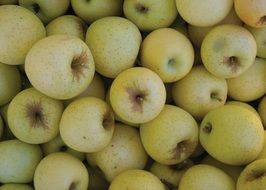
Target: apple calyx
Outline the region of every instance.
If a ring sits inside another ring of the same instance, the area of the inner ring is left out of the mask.
[[[114,117],[111,111],[108,111],[104,114],[103,119],[102,125],[106,130],[107,128],[107,130],[112,128],[115,124],[115,122]]]
[[[75,182],[72,182],[70,185],[68,190],[77,190],[76,186],[77,188],[77,186]]]
[[[147,96],[145,92],[143,91],[141,91],[135,88],[129,88],[131,87],[127,88],[127,92],[129,97],[130,102],[131,100],[132,106],[132,111],[137,112],[143,113],[143,103],[145,99],[146,95]]]
[[[27,104],[26,107],[26,117],[29,119],[31,127],[34,128],[38,128],[40,127],[44,129],[48,129],[49,127],[47,125],[45,118],[45,114],[43,113],[43,109],[41,103],[41,101],[35,102],[37,101],[33,101],[33,102]]]
[[[223,63],[228,66],[231,70],[232,72],[236,72],[238,69],[240,65],[239,59],[235,56],[231,56],[229,57],[224,57]]]
[[[256,24],[256,25],[261,27],[266,25],[266,15],[264,16],[262,16]]]
[[[221,99],[223,98],[220,98],[216,92],[212,92],[210,95],[211,99],[218,100],[220,102],[224,101]]]
[[[176,64],[176,60],[174,58],[170,58],[172,59],[169,59],[167,64],[169,64],[167,65],[171,67],[174,66]]]
[[[246,179],[246,181],[252,181],[257,180],[261,178],[266,176],[266,171],[251,170],[251,172],[247,174]]]
[[[76,77],[77,81],[79,81],[81,76],[84,76],[84,70],[88,69],[88,57],[85,51],[82,51],[81,54],[78,55],[73,57],[73,59],[71,63],[71,69],[74,79],[75,79]]]
[[[149,9],[145,6],[140,3],[138,3],[138,5],[137,3],[135,7],[137,11],[144,14],[147,13]]]
[[[193,152],[197,144],[198,143],[192,142],[194,141],[185,140],[180,142],[179,142],[173,150],[172,153],[173,151],[173,159],[177,160],[181,159],[181,155],[182,153],[186,155],[187,156],[191,155]]]
[[[208,133],[206,134],[210,134],[212,130],[212,124],[209,122],[207,122],[205,126],[202,128],[203,132]]]

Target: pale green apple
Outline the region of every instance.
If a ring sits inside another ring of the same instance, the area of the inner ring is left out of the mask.
[[[217,77],[208,72],[204,66],[194,66],[190,72],[183,78],[174,83],[173,82],[172,93],[173,99],[176,105],[182,108],[191,114],[195,119],[200,120],[211,110],[225,104],[227,97],[227,84],[225,79]]]
[[[266,129],[266,94],[260,101],[258,107],[258,112],[262,121],[263,124]]]
[[[25,67],[26,74],[31,84],[39,91],[46,95],[56,99],[69,99],[83,92],[93,79],[95,69],[94,60],[90,50],[86,44],[80,39],[74,36],[58,34],[56,35],[49,36],[35,43],[26,56]]]
[[[82,19],[87,23],[90,24],[94,21],[107,16],[120,16],[122,13],[123,0],[91,0],[71,0],[71,5],[75,14]]]
[[[136,26],[130,21],[124,18],[120,17],[113,16],[109,16],[97,20],[90,25],[87,31],[86,36],[86,42],[90,49],[92,53],[95,63],[96,71],[105,77],[114,78],[121,72],[125,70],[134,66],[139,50],[142,39],[140,32]]]
[[[254,112],[240,106],[234,105],[224,105],[210,111],[206,114],[201,123],[200,128],[199,138],[201,144],[208,153],[217,160],[224,163],[231,165],[240,165],[247,164],[254,160],[259,154],[262,150],[264,142],[264,129],[261,121]]]
[[[19,5],[28,9],[38,16],[41,21],[45,24],[46,24],[50,21],[66,13],[70,4],[70,0],[56,0],[52,1],[42,0],[19,0]]]
[[[141,65],[150,69],[157,73],[163,81],[167,83],[174,82],[182,78],[189,73],[193,65],[194,59],[194,50],[192,45],[189,39],[181,33],[174,29],[170,28],[161,28],[156,30],[155,30],[148,34],[143,41],[141,46],[140,53],[140,59]]]
[[[178,164],[172,165],[167,165],[161,164],[157,162],[154,162],[151,166],[149,170],[152,173],[158,177],[162,182],[167,187],[171,190],[177,188],[179,184],[181,178],[186,171],[188,169],[194,165],[193,161],[189,160],[191,159],[187,159],[182,162]]]
[[[252,34],[248,30],[241,26],[229,24],[223,24],[215,27],[210,30],[205,37],[202,43],[201,48],[201,55],[202,61],[207,70],[214,75],[218,77],[225,78],[232,78],[237,76],[241,74],[245,71],[254,63],[257,52],[256,42]]]
[[[46,31],[44,26],[37,16],[36,16],[31,12],[25,8],[17,5],[4,5],[0,7],[0,40],[1,44],[0,49],[0,62],[11,65],[17,65],[24,64],[25,59],[26,55],[33,45],[38,41],[46,36]]]
[[[260,98],[261,97],[266,94],[266,59],[260,58],[256,58],[254,63],[244,72],[238,76],[233,78],[227,79],[228,90],[228,94],[232,99],[240,101],[248,102],[253,101]]]
[[[265,44],[266,38],[266,27],[258,28],[256,28],[246,25],[243,26],[248,29],[252,34],[254,37],[256,41],[257,47],[257,56],[262,58],[266,58],[266,48]]]
[[[63,109],[63,105],[61,101],[53,99],[41,93],[33,88],[29,88],[22,91],[15,96],[10,103],[8,107],[7,114],[8,124],[10,129],[15,136],[22,141],[33,144],[38,144],[47,142],[56,137],[59,133],[59,123],[62,115]]]
[[[80,160],[73,156],[69,154],[60,152],[50,154],[42,159],[35,170],[33,183],[36,190],[87,190],[88,185],[89,181],[89,176],[88,171],[86,167]]]
[[[17,4],[18,2],[18,0],[0,0],[0,5],[11,4]]]
[[[147,154],[142,145],[138,130],[137,129],[127,125],[119,123],[116,123],[114,133],[111,141],[106,147],[99,151],[92,153],[87,153],[86,157],[89,164],[94,168],[98,168],[103,174],[106,179],[110,182],[119,174],[124,171],[130,169],[144,169],[148,158]]]
[[[1,91],[0,96],[0,106],[2,106],[5,104],[6,104],[11,101],[11,100],[21,89],[21,80],[19,71],[17,67],[12,65],[8,65],[1,63],[0,64],[0,87]]]
[[[80,18],[74,15],[64,15],[54,19],[47,24],[46,27],[47,36],[53,35],[56,34],[61,34],[72,35],[77,37],[84,41],[85,39],[86,32],[88,27],[86,23]]]
[[[134,169],[129,169],[119,174],[111,183],[108,190],[119,190],[123,189],[132,190],[138,190],[146,188],[144,189],[146,190],[165,190],[163,183],[161,182],[159,178],[150,172],[144,170]]]
[[[232,8],[233,4],[233,0],[206,0],[203,2],[196,0],[175,0],[178,12],[185,21],[192,25],[197,26],[204,27],[211,26],[218,23],[226,17]]]
[[[33,190],[35,189],[31,186],[26,184],[15,184],[9,183],[11,184],[5,184],[1,186],[0,185],[0,190]]]
[[[231,100],[229,101],[228,101],[224,104],[227,105],[236,105],[241,106],[247,109],[248,109],[254,113],[259,117],[260,117],[257,111],[254,107],[249,104],[245,102]]]
[[[198,164],[191,167],[185,172],[180,181],[179,185],[178,190],[235,190],[235,186],[236,184],[231,177],[220,169],[213,166],[208,165],[204,164]]]
[[[38,164],[42,158],[42,154],[41,149],[38,145],[33,145],[26,143],[23,142],[19,140],[15,139],[16,140],[11,140],[1,141],[0,144],[0,182],[3,183],[28,183],[32,181],[35,170]]]
[[[89,183],[88,190],[107,190],[110,184],[109,183],[101,174],[98,170],[95,170],[91,167],[87,165],[86,165],[88,169],[89,173],[89,177],[90,181]]]
[[[237,183],[236,190],[265,190],[266,188],[266,180],[265,176],[266,170],[266,159],[258,159],[260,160],[256,160],[245,166],[238,179]]]
[[[79,152],[73,149],[68,147],[63,141],[60,135],[58,135],[58,136],[51,140],[47,142],[40,145],[43,153],[44,155],[45,156],[52,153],[59,152],[63,152],[71,154],[71,155],[76,157],[80,160],[82,161],[85,160],[85,153]]]
[[[145,31],[151,31],[160,28],[165,27],[169,27],[173,21],[174,21],[178,14],[175,3],[175,0],[124,0],[123,9],[126,18],[127,18],[136,24],[140,30]]]
[[[182,109],[176,106],[166,104],[163,109],[156,118],[148,122],[144,123],[140,125],[140,134],[142,143],[149,156],[159,163],[169,165],[180,163],[189,157],[195,149],[198,143],[198,126],[195,120],[189,113]]]
[[[110,107],[106,102],[101,99],[93,97],[84,97],[76,100],[69,104],[65,109],[62,115],[59,127],[61,136],[66,145],[75,150],[82,152],[95,152],[99,151],[109,144],[113,135],[115,125],[113,112]]]
[[[166,90],[163,82],[159,76],[156,73],[149,69],[144,67],[135,67],[126,70],[120,73],[114,80],[111,85],[110,92],[110,102],[113,109],[116,114],[123,120],[129,122],[138,124],[143,123],[150,121],[156,117],[160,113],[164,106],[166,99]]]

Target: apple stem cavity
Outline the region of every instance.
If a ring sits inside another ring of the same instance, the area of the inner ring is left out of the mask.
[[[127,92],[129,97],[130,102],[131,100],[132,106],[132,111],[137,112],[143,113],[143,103],[145,99],[146,95],[145,92],[138,90],[137,91],[137,87],[135,88],[129,88],[131,87],[127,88]]]
[[[220,102],[224,101],[219,97],[217,93],[214,92],[210,94],[211,99],[214,99],[219,101]]]
[[[169,58],[168,65],[171,66],[175,65],[176,62],[174,58],[171,58],[170,60]]]
[[[261,178],[265,176],[266,176],[266,172],[265,171],[261,171],[251,170],[251,172],[247,175],[246,180],[247,181],[253,181]]]
[[[205,126],[204,126],[202,130],[206,133],[209,134],[211,133],[212,129],[212,124],[209,122],[207,122]]]
[[[225,57],[223,61],[224,64],[228,65],[232,71],[232,72],[236,72],[238,69],[238,68],[240,65],[238,58],[235,56],[231,56],[229,57]]]
[[[266,15],[265,15],[263,16],[262,16],[256,24],[258,26],[265,26],[266,24]]]
[[[106,130],[107,128],[107,130],[112,128],[115,124],[114,118],[112,112],[109,111],[105,113],[103,119],[102,125]]]
[[[85,51],[82,51],[80,55],[74,56],[74,57],[71,63],[71,70],[74,77],[75,79],[76,77],[77,81],[79,81],[81,76],[84,76],[84,70],[87,69],[88,69],[88,64],[87,66],[88,61],[88,57]]]
[[[184,153],[186,155],[191,155],[193,152],[197,144],[197,143],[186,141],[183,141],[179,142],[175,148],[173,150],[173,155],[174,153],[173,159],[175,159],[179,160],[181,158],[181,154]]]
[[[69,190],[77,190],[76,185],[76,183],[72,182],[69,187]]]
[[[135,8],[136,8],[137,11],[141,13],[145,13],[144,14],[148,12],[148,8],[143,5],[139,3],[138,3]]]

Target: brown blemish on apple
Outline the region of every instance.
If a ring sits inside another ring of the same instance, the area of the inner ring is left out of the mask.
[[[172,190],[176,188],[177,187],[173,184],[164,179],[160,179],[160,181],[168,188],[166,189]]]
[[[179,142],[176,146],[172,151],[173,155],[172,159],[177,160],[179,160],[181,158],[181,154],[185,154],[187,156],[191,155],[195,149],[197,145],[197,143],[193,141],[184,140],[184,141]]]
[[[26,117],[29,119],[31,127],[33,128],[42,127],[44,129],[48,129],[47,121],[45,119],[45,113],[44,115],[42,105],[40,100],[38,101],[34,101],[26,105]]]
[[[145,92],[138,90],[135,88],[128,87],[126,90],[128,94],[129,98],[130,102],[131,100],[132,108],[131,106],[132,111],[137,112],[143,113],[143,101],[145,100],[146,94]]]
[[[208,121],[202,129],[203,131],[204,132],[208,134],[210,134],[212,130],[212,124],[209,122]]]
[[[107,129],[107,130],[112,128],[112,126],[113,128],[115,124],[114,117],[111,111],[108,111],[104,114],[103,119],[103,120],[102,124],[105,129]]]
[[[143,13],[144,13],[144,14],[148,12],[149,9],[140,3],[137,3],[135,7],[138,12]]]
[[[256,24],[256,25],[262,27],[260,26],[265,26],[266,24],[266,15],[264,16],[262,16]]]
[[[84,72],[87,68],[88,70],[88,57],[85,51],[82,51],[81,54],[78,55],[73,57],[73,59],[71,63],[71,69],[73,76],[74,79],[78,79],[76,80],[79,81],[82,75],[83,76],[84,76]]]
[[[230,68],[233,73],[237,72],[238,68],[239,70],[240,64],[239,59],[235,56],[232,56],[228,57],[224,57],[223,61],[223,65],[224,64],[228,67]]]
[[[261,179],[261,178],[266,176],[266,171],[261,170],[257,171],[259,170],[250,170],[252,171],[248,173],[246,177],[246,181],[249,182],[247,181],[252,181],[256,180]]]
[[[77,188],[75,187],[77,187],[76,183],[72,182],[69,187],[69,190],[77,190]]]

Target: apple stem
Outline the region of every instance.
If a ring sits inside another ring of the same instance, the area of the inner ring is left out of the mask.
[[[136,5],[136,8],[139,12],[144,13],[146,13],[148,10],[148,8],[143,5],[139,3]]]

